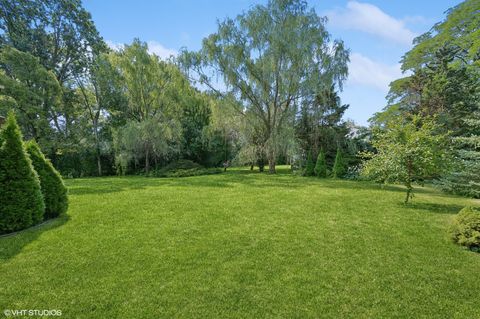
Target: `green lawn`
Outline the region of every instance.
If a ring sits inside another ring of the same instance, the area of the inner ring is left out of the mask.
[[[64,318],[320,318],[480,318],[480,254],[467,251],[451,243],[446,232],[451,217],[463,206],[474,201],[444,195],[431,189],[420,189],[410,206],[403,206],[404,192],[401,187],[381,187],[370,183],[316,179],[292,176],[285,173],[272,176],[245,171],[217,175],[172,179],[161,179],[137,177],[76,179],[67,181],[70,191],[70,208],[67,216],[10,237],[0,238],[0,309],[61,309]]]

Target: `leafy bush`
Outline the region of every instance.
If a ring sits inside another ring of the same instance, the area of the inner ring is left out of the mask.
[[[315,174],[314,168],[315,168],[313,161],[312,154],[310,150],[307,155],[307,159],[305,168],[303,174],[305,176],[314,176]]]
[[[158,170],[151,171],[149,176],[158,177],[181,177],[196,176],[214,174],[220,173],[223,171],[219,168],[205,168],[199,164],[189,160],[178,160],[180,161],[173,162],[162,168]]]
[[[318,155],[315,167],[315,175],[322,178],[327,177],[327,166],[325,157],[325,153],[322,151],[320,151]]]
[[[26,149],[32,161],[34,168],[39,176],[41,189],[44,198],[45,206],[45,219],[57,217],[67,211],[68,205],[67,190],[60,175],[56,170],[48,159],[46,159],[36,142],[32,140],[26,143]]]
[[[453,240],[458,244],[464,246],[468,247],[470,249],[480,251],[480,209],[472,207],[464,207],[455,217],[450,231]]]
[[[20,230],[38,223],[43,220],[45,206],[38,176],[26,151],[22,139],[22,135],[15,119],[13,112],[9,113],[6,123],[0,132],[2,144],[0,147],[0,233],[6,233]]]
[[[334,164],[332,171],[333,177],[336,178],[343,178],[346,173],[346,167],[342,152],[341,152],[340,148],[337,148],[337,151]]]

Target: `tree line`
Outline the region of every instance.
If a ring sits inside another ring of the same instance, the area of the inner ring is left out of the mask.
[[[138,39],[115,50],[108,47],[79,0],[2,1],[0,16],[0,81],[1,115],[13,108],[25,138],[37,141],[43,151],[65,176],[79,176],[146,173],[179,159],[188,159],[208,167],[234,163],[256,166],[262,171],[266,165],[272,174],[277,163],[296,163],[303,167],[309,151],[315,156],[322,150],[332,164],[339,146],[354,162],[358,143],[347,136],[353,125],[341,119],[348,106],[342,104],[337,94],[347,76],[348,51],[341,40],[333,40],[326,29],[326,20],[300,0],[278,0],[254,7],[233,19],[228,18],[218,24],[218,31],[204,39],[202,47],[198,52],[184,50],[176,57],[162,59],[150,53],[147,44]]]

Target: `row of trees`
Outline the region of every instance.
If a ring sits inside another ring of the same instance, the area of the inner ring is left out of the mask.
[[[371,120],[374,132],[373,145],[376,151],[366,156],[373,158],[365,164],[364,174],[379,181],[399,181],[405,184],[408,190],[406,200],[410,199],[413,182],[436,179],[446,191],[480,198],[480,38],[478,32],[480,24],[480,3],[475,0],[467,0],[448,11],[447,19],[437,24],[428,32],[416,38],[414,48],[403,56],[402,67],[410,75],[392,82],[388,98],[389,104],[383,111],[376,114]]]
[[[163,60],[151,53],[146,44],[137,39],[118,50],[110,50],[96,29],[91,17],[78,0],[24,0],[20,1],[0,0],[0,99],[0,115],[13,108],[26,138],[36,140],[43,150],[63,174],[74,176],[146,172],[181,158],[192,160],[206,166],[216,166],[228,161],[259,166],[261,171],[266,164],[274,174],[277,162],[297,162],[303,165],[309,151],[315,156],[323,149],[329,164],[333,163],[337,145],[347,154],[356,154],[359,142],[346,137],[353,124],[341,121],[347,105],[342,105],[337,93],[347,75],[348,51],[341,40],[332,40],[325,26],[326,20],[318,15],[301,0],[273,0],[264,5],[255,6],[245,13],[219,23],[217,32],[204,39],[202,49],[197,52],[182,51],[177,59]]]

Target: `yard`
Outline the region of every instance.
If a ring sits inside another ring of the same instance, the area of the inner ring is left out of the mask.
[[[131,177],[92,178],[68,180],[70,207],[67,215],[17,234],[0,238],[0,309],[60,309],[64,318],[262,318],[266,317],[297,318],[420,318],[480,318],[479,300],[480,284],[480,254],[467,251],[450,242],[446,231],[452,216],[473,200],[445,195],[430,188],[419,189],[411,204],[403,205],[404,188],[395,186],[381,187],[373,183],[291,176],[285,168],[274,176],[237,170],[218,175],[170,179]]]

